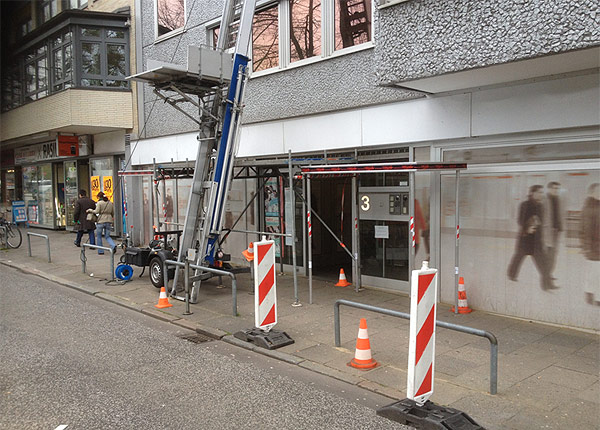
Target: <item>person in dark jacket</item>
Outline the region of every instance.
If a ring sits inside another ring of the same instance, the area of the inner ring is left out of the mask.
[[[96,227],[95,222],[87,219],[87,209],[95,209],[96,203],[91,198],[87,197],[87,194],[85,190],[79,190],[79,199],[76,201],[74,211],[74,219],[75,225],[74,229],[77,233],[74,243],[77,247],[80,247],[83,234],[88,232],[89,236],[89,243],[95,246],[95,238],[94,234]]]
[[[544,291],[558,288],[553,284],[548,265],[542,234],[542,227],[544,218],[543,195],[543,186],[539,185],[532,185],[529,190],[528,199],[522,203],[519,208],[518,222],[520,227],[519,235],[516,245],[515,252],[508,268],[508,278],[516,283],[519,270],[523,260],[527,255],[531,255],[540,274],[541,278],[541,287]]]

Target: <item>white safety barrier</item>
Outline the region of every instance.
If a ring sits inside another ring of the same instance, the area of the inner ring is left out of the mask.
[[[421,270],[412,270],[411,287],[411,302],[407,386],[407,397],[420,405],[424,404],[433,393],[434,383],[435,336],[436,318],[437,288],[437,269],[428,268],[428,262],[424,261]]]
[[[277,309],[276,288],[275,265],[275,242],[272,240],[264,240],[264,236],[262,242],[254,242],[254,262],[255,303],[255,327],[268,332],[277,322]]]

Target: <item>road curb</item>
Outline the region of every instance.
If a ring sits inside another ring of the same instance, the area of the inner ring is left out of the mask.
[[[142,306],[121,297],[115,296],[100,292],[100,293],[95,294],[95,296],[107,301],[111,302],[126,308],[140,312],[143,310]]]

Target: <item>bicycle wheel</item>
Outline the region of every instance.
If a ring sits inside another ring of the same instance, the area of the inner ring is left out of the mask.
[[[16,226],[12,226],[8,225],[7,228],[6,232],[7,236],[7,243],[10,248],[19,248],[22,242],[22,235],[18,227]]]

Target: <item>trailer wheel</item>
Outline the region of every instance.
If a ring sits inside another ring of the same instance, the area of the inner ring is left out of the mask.
[[[149,265],[149,269],[150,279],[153,285],[157,288],[163,287],[164,285],[163,267],[163,263],[160,257],[155,256],[151,260]]]

